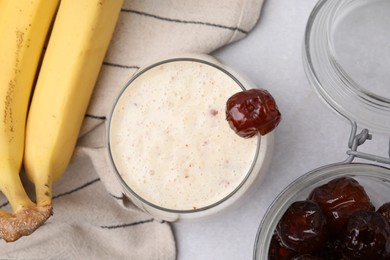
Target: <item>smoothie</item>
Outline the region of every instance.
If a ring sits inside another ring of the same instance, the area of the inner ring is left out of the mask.
[[[226,198],[246,179],[254,164],[259,148],[260,136],[245,139],[239,136],[230,128],[225,118],[225,107],[227,99],[232,95],[242,90],[241,86],[224,71],[210,64],[194,60],[174,60],[151,67],[134,78],[118,99],[112,114],[109,129],[109,149],[115,169],[132,192],[149,203],[169,210],[190,211],[205,208]]]

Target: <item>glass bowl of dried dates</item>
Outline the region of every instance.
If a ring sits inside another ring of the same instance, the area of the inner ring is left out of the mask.
[[[254,253],[254,259],[346,259],[390,259],[390,169],[379,165],[363,163],[337,163],[316,169],[302,176],[288,186],[275,200],[265,214],[257,234]]]

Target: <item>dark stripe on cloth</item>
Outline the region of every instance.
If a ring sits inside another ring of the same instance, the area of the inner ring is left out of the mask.
[[[68,195],[83,189],[95,183],[96,182],[100,181],[100,178],[96,178],[98,179],[95,179],[86,183],[81,186],[66,192],[53,196],[53,200],[54,199]],[[9,203],[10,202],[6,202],[2,204],[1,203],[0,208],[2,208],[8,205]]]
[[[8,205],[9,203],[10,202],[6,202],[2,204],[1,203],[0,208],[2,208]]]
[[[135,66],[125,65],[115,63],[107,62],[103,62],[103,65],[114,67],[122,68],[127,69],[137,69],[141,68],[139,66]]]
[[[139,225],[153,222],[154,220],[153,218],[151,219],[135,222],[129,223],[117,225],[107,226],[101,226],[101,228],[106,229],[110,229],[125,228],[127,227]]]
[[[93,119],[106,120],[106,117],[104,116],[100,116],[88,114],[86,114],[85,117],[92,118]]]
[[[119,200],[123,200],[124,198],[123,194],[121,197],[119,197],[114,195],[110,193],[110,196],[114,198],[115,199]]]
[[[153,18],[164,21],[179,23],[186,24],[194,24],[208,26],[224,29],[235,31],[238,31],[244,34],[246,34],[249,32],[237,27],[235,27],[227,26],[219,24],[197,21],[183,20],[168,18],[142,12],[134,10],[124,9],[120,11],[127,13],[131,13],[140,15]]]
[[[81,190],[101,180],[99,179],[101,178],[96,178],[98,179],[95,179],[84,184],[83,185],[76,188],[72,190],[59,194],[55,196],[53,196],[53,200],[54,199],[68,195]]]

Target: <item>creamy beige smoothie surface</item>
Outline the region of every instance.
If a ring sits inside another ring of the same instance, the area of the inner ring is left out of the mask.
[[[117,170],[129,187],[141,197],[153,204],[169,209],[180,210],[190,210],[205,207],[222,199],[232,192],[245,178],[253,162],[257,147],[258,137],[246,139],[240,137],[231,130],[225,118],[225,105],[228,98],[235,93],[242,90],[238,84],[223,72],[212,66],[194,61],[177,61],[167,63],[154,67],[135,79],[119,99],[111,120],[110,137],[111,153]]]

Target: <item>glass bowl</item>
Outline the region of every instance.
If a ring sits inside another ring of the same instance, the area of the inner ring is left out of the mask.
[[[241,138],[231,130],[225,118],[225,105],[228,98],[236,92],[255,87],[247,80],[209,55],[190,54],[161,60],[143,68],[127,83],[114,105],[107,127],[108,157],[115,175],[122,185],[124,194],[139,208],[157,218],[168,221],[176,221],[186,219],[196,219],[214,214],[228,208],[238,199],[242,199],[254,182],[261,179],[266,172],[272,151],[273,141],[273,133],[262,136],[258,135],[248,139]]]
[[[277,224],[286,210],[294,201],[305,200],[313,189],[328,182],[333,179],[340,177],[351,177],[358,181],[365,189],[373,204],[377,208],[386,202],[390,202],[390,169],[378,165],[363,163],[338,163],[318,168],[305,174],[293,182],[282,191],[273,202],[265,214],[257,233],[254,248],[254,259],[264,260],[268,259],[268,253],[270,242]]]

